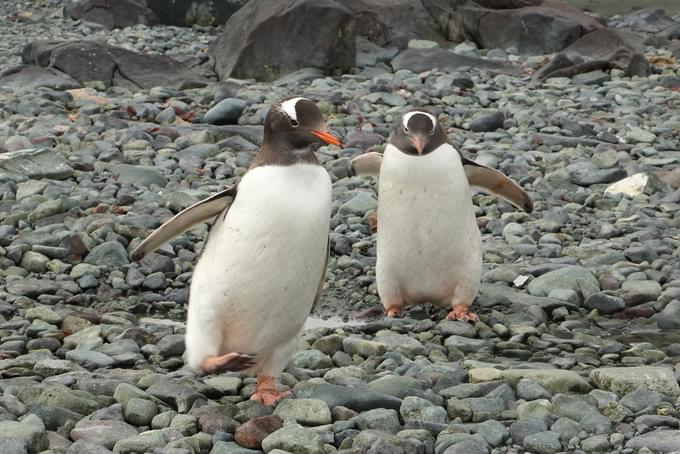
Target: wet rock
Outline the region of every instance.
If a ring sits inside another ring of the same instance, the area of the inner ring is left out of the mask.
[[[67,6],[64,15],[78,20],[83,20],[100,24],[110,30],[116,28],[122,28],[132,26],[139,24],[151,25],[157,21],[153,12],[143,4],[132,0],[122,0],[113,3],[103,0],[81,0],[76,3]]]

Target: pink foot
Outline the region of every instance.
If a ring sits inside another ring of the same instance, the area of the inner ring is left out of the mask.
[[[253,366],[255,363],[255,357],[252,355],[234,352],[219,356],[213,356],[205,358],[201,364],[201,368],[207,373],[210,374],[228,371],[238,371],[246,369]]]
[[[466,304],[458,304],[454,305],[452,309],[447,316],[446,319],[450,320],[469,321],[473,322],[478,320],[478,316],[473,312],[469,311],[469,306]]]
[[[250,399],[261,403],[266,406],[270,406],[274,405],[283,398],[290,395],[291,391],[277,391],[275,382],[273,377],[269,376],[259,375],[257,377],[257,384],[254,392]]]
[[[386,314],[388,318],[392,318],[399,317],[401,314],[401,306],[391,306],[387,308],[386,313]]]

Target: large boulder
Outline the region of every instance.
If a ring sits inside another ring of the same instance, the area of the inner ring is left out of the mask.
[[[210,0],[147,0],[148,7],[155,13],[159,23],[166,25],[184,26],[201,25],[205,26],[210,25],[224,24],[232,15],[248,2],[248,0],[222,0],[218,1]]]
[[[21,65],[10,69],[0,74],[0,86],[4,86],[12,88],[16,90],[33,90],[40,87],[44,87],[59,90],[66,90],[80,88],[81,84],[68,75],[53,68],[46,68],[30,65]]]
[[[233,15],[224,26],[224,31],[211,46],[209,52],[215,57],[217,74],[221,77],[252,78],[265,81],[273,81],[288,73],[307,67],[317,67],[329,75],[334,69],[347,70],[355,65],[355,22],[351,12],[340,4],[332,0],[252,0]]]
[[[623,70],[626,76],[648,76],[650,71],[649,64],[644,55],[644,48],[643,39],[634,33],[608,28],[604,28],[590,33],[584,36],[553,57],[543,68],[535,73],[532,79],[532,85],[551,77],[572,77],[578,74],[599,70],[608,70],[614,68]]]
[[[390,45],[396,45],[401,48],[406,48],[409,39],[425,39],[437,41],[443,41],[446,37],[441,28],[429,10],[436,6],[431,4],[436,2],[438,7],[450,12],[460,0],[447,0],[444,6],[441,1],[432,0],[428,2],[405,0],[336,0],[351,11],[355,18],[357,34],[366,37],[371,41],[381,46]]]
[[[516,8],[493,9],[493,5],[502,7],[501,2],[482,2],[492,7],[485,7],[471,3],[460,8],[460,15],[464,32],[469,36],[482,48],[503,48],[516,47],[521,54],[545,54],[557,52],[568,46],[585,34],[603,27],[601,23],[577,9],[556,0],[544,0],[538,4]]]
[[[81,0],[77,2],[67,5],[64,9],[64,16],[72,18],[101,24],[108,29],[122,28],[139,24],[150,25],[157,23],[157,19],[153,11],[146,6],[142,0]]]
[[[177,87],[189,82],[204,83],[203,77],[189,70],[188,66],[170,57],[154,54],[141,54],[101,43],[88,41],[78,41],[66,42],[41,40],[29,43],[22,51],[23,63],[53,68],[67,74],[80,83],[92,81],[101,81],[106,87],[121,86],[131,89],[148,89],[156,86]]]

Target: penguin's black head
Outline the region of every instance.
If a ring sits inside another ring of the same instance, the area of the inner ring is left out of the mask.
[[[340,140],[331,134],[327,129],[323,115],[315,103],[308,99],[300,97],[293,97],[275,103],[267,114],[264,124],[264,142],[279,150],[305,150],[312,144],[318,142],[324,142],[328,144],[341,145]]]
[[[427,154],[433,151],[443,144],[447,142],[447,136],[434,115],[428,112],[422,111],[411,111],[403,115],[395,130],[388,142],[404,153],[411,155],[422,155]]]

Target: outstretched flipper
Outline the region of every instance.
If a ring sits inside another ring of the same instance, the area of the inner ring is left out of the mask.
[[[139,260],[165,243],[171,240],[198,223],[217,215],[230,207],[236,196],[238,186],[234,185],[185,209],[167,221],[152,233],[134,249],[130,255],[133,260]]]
[[[355,157],[351,162],[351,170],[354,175],[361,176],[370,176],[378,179],[382,158],[382,154],[375,152],[369,152]]]
[[[499,196],[512,204],[528,213],[533,212],[533,202],[530,196],[522,187],[499,171],[479,164],[466,158],[461,156],[465,173],[467,177],[469,185],[481,191]]]

